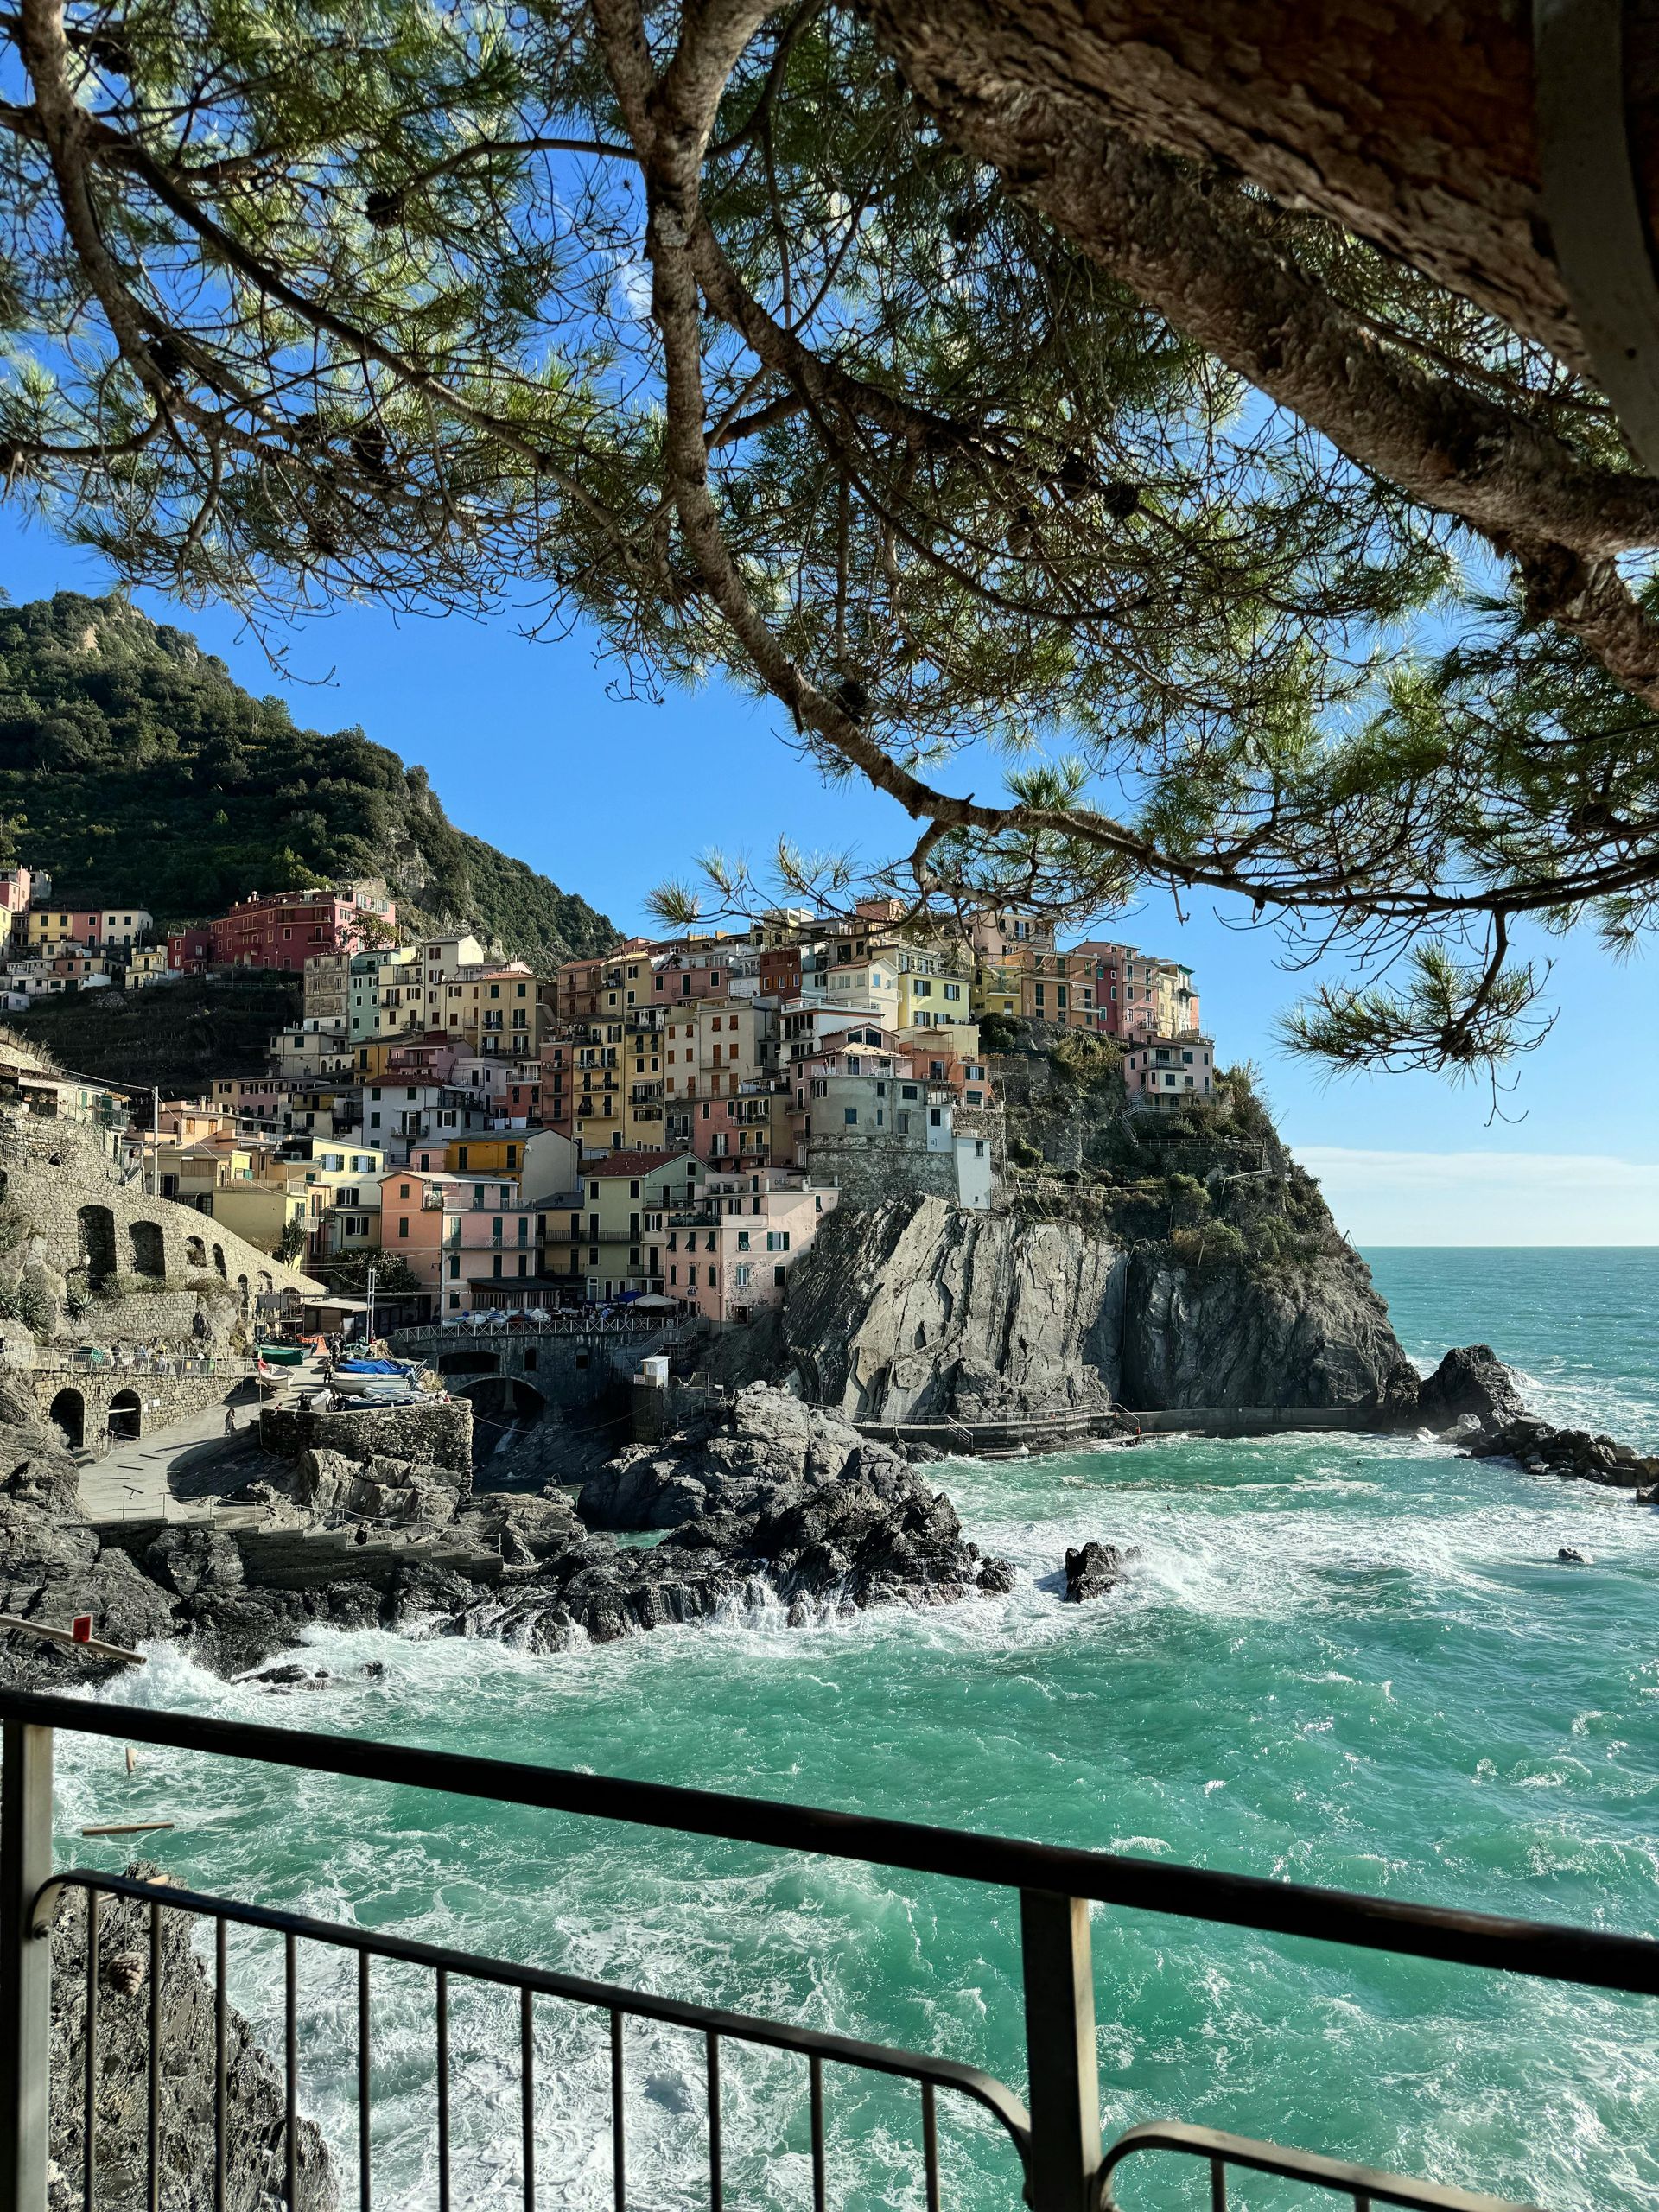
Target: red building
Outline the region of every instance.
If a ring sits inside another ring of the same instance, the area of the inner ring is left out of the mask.
[[[358,951],[385,938],[388,926],[395,921],[395,909],[389,902],[371,911],[346,891],[311,889],[250,897],[205,927],[169,933],[169,966],[184,973],[200,973],[210,966],[242,965],[300,974],[307,959],[321,955]]]

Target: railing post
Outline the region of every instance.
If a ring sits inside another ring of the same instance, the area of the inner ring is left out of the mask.
[[[1093,2195],[1101,2155],[1093,1980],[1087,1900],[1036,1891],[1020,1892],[1021,1940],[1032,2135],[1027,2197],[1032,2212],[1093,2212]]]
[[[45,2212],[47,2202],[51,1944],[33,1936],[33,1901],[51,1872],[53,1787],[53,1732],[48,1728],[8,1720],[0,1734],[4,1760],[0,1773],[0,2203],[18,2212]]]

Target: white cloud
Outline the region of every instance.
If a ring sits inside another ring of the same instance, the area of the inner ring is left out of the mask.
[[[1338,1224],[1357,1245],[1496,1246],[1659,1244],[1659,1163],[1628,1161],[1611,1155],[1506,1152],[1432,1153],[1314,1146],[1298,1148],[1297,1158],[1319,1181]]]

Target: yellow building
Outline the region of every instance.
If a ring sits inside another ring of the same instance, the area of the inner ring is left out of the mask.
[[[588,1302],[602,1302],[627,1291],[660,1291],[663,1280],[663,1259],[671,1214],[694,1205],[705,1169],[692,1152],[619,1151],[601,1160],[584,1160],[580,1204],[541,1216],[547,1274],[582,1282]]]
[[[448,982],[442,986],[442,1016],[436,1026],[463,1039],[470,1050],[481,1055],[536,1056],[551,1021],[553,986],[542,984],[524,963],[518,963]]]
[[[211,1193],[212,1218],[259,1249],[275,1256],[281,1248],[286,1233],[292,1227],[308,1237],[312,1225],[311,1195],[302,1186],[294,1190],[279,1182],[235,1182],[219,1185]]]
[[[171,974],[165,946],[137,946],[128,955],[125,973],[125,988],[137,989],[166,980]]]

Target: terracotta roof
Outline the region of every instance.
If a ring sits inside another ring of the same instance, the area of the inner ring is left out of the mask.
[[[696,1155],[689,1150],[639,1150],[613,1152],[591,1161],[582,1161],[578,1171],[584,1179],[626,1177],[633,1178],[645,1175],[656,1169],[685,1160],[696,1163]]]

